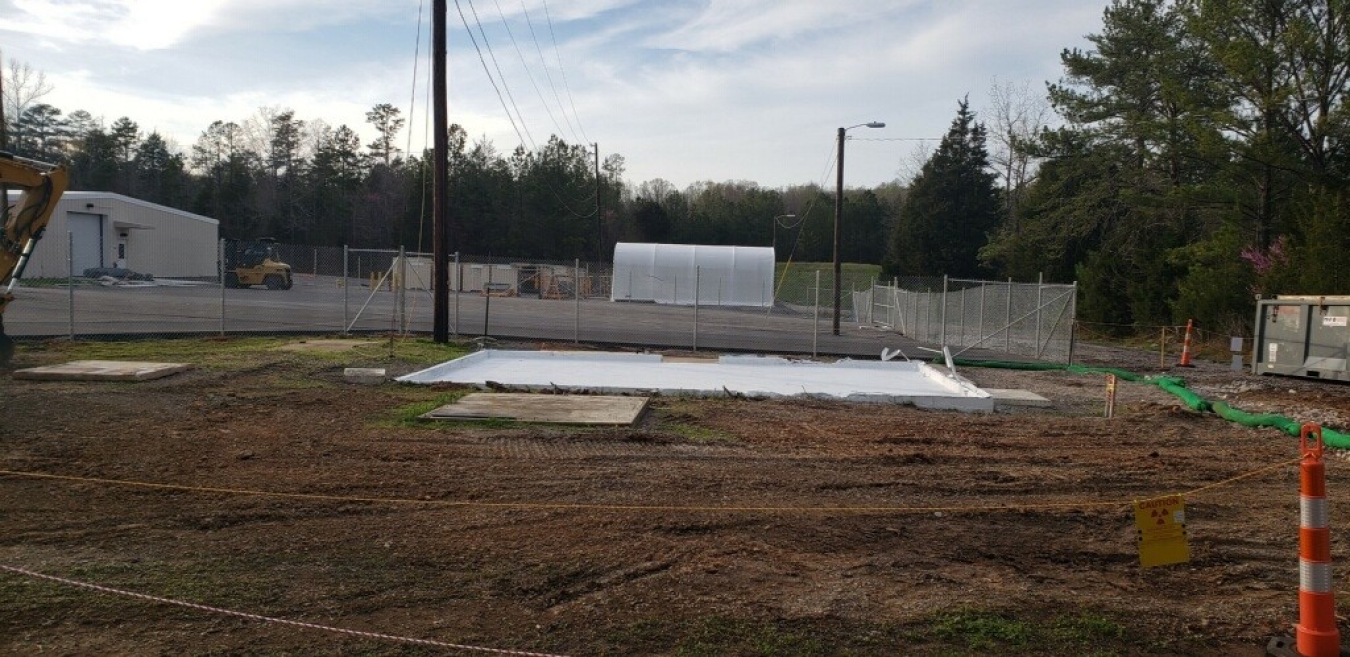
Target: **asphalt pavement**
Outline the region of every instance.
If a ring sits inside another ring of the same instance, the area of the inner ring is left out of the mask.
[[[344,287],[340,278],[298,276],[292,290],[222,289],[217,285],[122,286],[76,285],[73,295],[67,286],[22,288],[5,315],[6,331],[16,338],[149,336],[163,337],[255,333],[338,334],[348,330],[361,333],[401,331],[430,335],[432,328],[432,297],[428,290],[406,290],[406,313],[398,313],[399,295],[386,289],[373,292],[357,278]],[[500,339],[638,346],[671,349],[831,355],[878,358],[883,348],[899,349],[910,358],[932,358],[925,346],[890,331],[860,326],[845,314],[838,337],[832,333],[832,307],[822,306],[816,319],[814,308],[780,304],[773,309],[675,306],[594,299],[546,299],[527,297],[485,297],[475,292],[451,295],[450,319],[456,335],[475,337],[485,335]]]

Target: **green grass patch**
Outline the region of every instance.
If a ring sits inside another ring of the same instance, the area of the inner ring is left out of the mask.
[[[351,339],[353,343],[368,342],[373,344],[358,344],[349,350],[329,351],[289,351],[280,348],[307,340],[293,337],[202,337],[159,340],[85,341],[54,340],[43,342],[19,342],[19,354],[26,360],[36,360],[43,364],[73,360],[107,360],[183,362],[210,369],[235,370],[281,362],[331,364],[360,362],[371,363],[399,362],[417,365],[430,365],[463,356],[471,351],[471,345],[461,342],[442,345],[423,338],[397,339],[390,345],[388,340],[371,340]]]
[[[835,642],[829,641],[822,635],[808,629],[791,627],[782,622],[739,619],[722,616],[713,616],[680,621],[646,620],[609,633],[608,640],[629,649],[660,646],[659,652],[685,657],[718,657],[724,655],[807,657],[830,654],[841,654]]]
[[[430,400],[420,396],[426,394],[426,390],[418,390],[420,399],[397,407],[389,411],[388,415],[374,423],[378,426],[397,428],[416,428],[421,429],[432,428],[442,425],[439,422],[435,423],[420,419],[420,416],[444,405],[453,403],[474,391],[468,388],[436,393]],[[512,425],[517,423],[499,421],[474,422],[474,427],[495,428],[501,427],[489,427],[489,423],[498,423],[502,425]]]
[[[259,355],[291,340],[284,338],[251,337],[242,338],[199,337],[182,339],[113,341],[55,340],[39,343],[19,343],[20,354],[47,362],[61,362],[71,360],[107,360],[185,362],[208,368],[236,369],[257,365]]]
[[[719,402],[708,400],[686,399],[665,399],[661,405],[651,407],[649,413],[653,421],[652,429],[676,434],[693,443],[702,444],[721,444],[726,445],[737,444],[741,442],[739,437],[731,433],[703,426],[700,422],[704,417],[707,406]]]
[[[933,625],[932,634],[946,642],[964,646],[979,651],[1005,647],[1017,648],[1026,646],[1033,639],[1034,631],[1026,622],[1000,614],[981,611],[959,611],[940,616]]]
[[[362,344],[347,352],[304,352],[323,356],[333,360],[351,360],[354,355],[365,359],[417,363],[431,365],[461,357],[475,350],[474,345],[467,341],[453,341],[447,344],[438,344],[427,338],[397,338],[391,342],[387,337],[356,339],[362,342],[372,342],[376,344]]]
[[[816,273],[820,274],[819,300],[823,307],[831,305],[833,286],[833,263],[794,262],[776,264],[774,284],[775,297],[778,302],[796,305],[810,306],[816,302]],[[841,267],[841,300],[843,308],[852,308],[852,291],[868,289],[880,274],[882,268],[878,265],[851,263],[843,263]]]
[[[905,631],[906,642],[941,649],[941,654],[1013,654],[1084,655],[1103,657],[1130,653],[1132,647],[1137,647],[1123,625],[1105,615],[1088,611],[1046,617],[1039,614],[1022,615],[1015,612],[974,609],[962,609],[939,614],[930,621]]]
[[[254,610],[268,610],[278,599],[277,589],[259,569],[243,563],[216,561],[177,563],[143,561],[136,563],[92,563],[75,566],[66,570],[43,569],[47,573],[95,584],[184,601]],[[60,583],[26,578],[4,573],[0,579],[0,612],[9,615],[33,614],[41,616],[58,615],[77,609],[97,609],[142,608],[145,603],[137,600],[88,590]],[[200,612],[180,611],[171,613],[200,616]]]

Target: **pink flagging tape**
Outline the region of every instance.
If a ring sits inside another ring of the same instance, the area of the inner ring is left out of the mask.
[[[421,639],[340,628],[271,617],[214,607],[112,588],[85,582],[44,574],[16,567],[0,564],[0,570],[102,592],[214,613],[227,615],[265,622],[362,637],[406,643],[493,654],[529,657],[566,657],[561,655],[457,644],[427,639]]]

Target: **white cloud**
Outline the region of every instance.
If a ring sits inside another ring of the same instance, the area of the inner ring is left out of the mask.
[[[1082,35],[1098,30],[1104,0],[848,0],[555,0],[548,4],[572,97],[568,101],[543,15],[543,0],[525,0],[567,113],[574,102],[588,140],[625,156],[633,181],[663,177],[680,184],[703,179],[749,179],[772,185],[819,180],[838,125],[884,120],[888,129],[866,131],[866,137],[923,137],[943,134],[960,97],[968,93],[978,111],[992,79],[1040,82],[1059,77],[1059,49],[1082,44]],[[298,118],[352,126],[370,139],[363,113],[376,103],[389,102],[408,112],[417,0],[178,0],[11,0],[0,22],[6,53],[45,71],[57,88],[46,101],[68,112],[82,108],[111,120],[125,115],[188,146],[215,119],[243,122],[263,106],[294,108]],[[450,119],[508,152],[518,141],[451,7]],[[513,94],[537,143],[556,130],[541,102],[560,112],[527,31],[522,30],[521,0],[499,0],[542,91],[536,94],[507,38],[493,3],[476,2]],[[873,184],[893,178],[914,142],[854,142],[848,148],[848,183]],[[426,108],[419,106],[409,128],[419,149],[425,134]],[[424,4],[423,42],[429,30],[430,0]],[[419,104],[425,93],[425,77],[418,84]]]
[[[167,48],[177,43],[193,30],[210,22],[226,0],[103,0],[81,3],[63,2],[59,0],[14,0],[14,8],[19,14],[0,20],[0,29],[30,34],[50,41],[78,43],[104,43],[142,50],[151,50]]]
[[[865,24],[878,18],[906,11],[911,6],[918,4],[918,0],[855,0],[851,2],[822,2],[815,0],[710,0],[705,8],[689,21],[668,32],[652,38],[648,43],[653,47],[698,51],[731,52],[747,46],[767,41],[788,41],[801,36],[847,26]]]

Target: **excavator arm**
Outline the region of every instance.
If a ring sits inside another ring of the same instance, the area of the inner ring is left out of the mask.
[[[0,365],[7,365],[13,353],[13,342],[4,332],[3,320],[5,310],[14,297],[13,291],[49,221],[59,199],[67,188],[68,180],[66,171],[63,167],[30,160],[0,150],[0,205],[4,206],[0,218]],[[10,189],[17,189],[22,193],[11,206]]]

